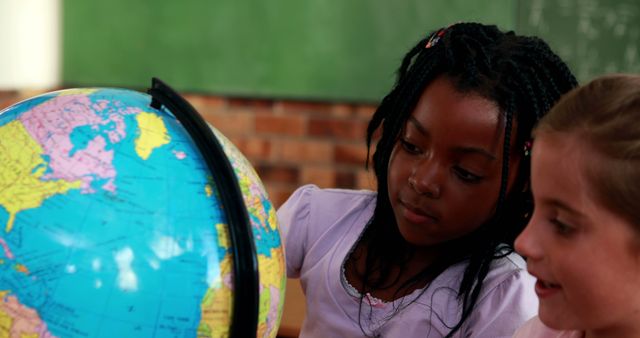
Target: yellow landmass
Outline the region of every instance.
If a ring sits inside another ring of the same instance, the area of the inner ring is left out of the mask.
[[[260,282],[263,286],[268,287],[273,286],[280,288],[284,291],[284,281],[286,280],[285,276],[284,257],[282,249],[278,248],[271,248],[271,258],[264,255],[258,255]]]
[[[68,190],[80,188],[81,184],[80,180],[72,182],[62,180],[48,181],[41,181],[40,179],[46,169],[46,163],[42,158],[43,150],[31,137],[27,132],[21,122],[16,120],[0,127],[0,153],[2,157],[0,164],[0,206],[4,207],[9,215],[8,221],[5,227],[6,232],[10,232],[14,224],[17,213],[23,210],[39,207],[45,199],[53,195],[66,193]]]
[[[270,230],[275,231],[279,230],[278,229],[278,221],[277,216],[276,209],[272,207],[269,211],[268,214],[269,219],[268,224],[270,228]]]
[[[225,283],[221,283],[220,285],[214,288],[209,288],[206,293],[201,304],[201,321],[198,327],[197,333],[197,337],[201,338],[208,337],[227,337],[229,333],[228,329],[231,322],[231,318],[233,296],[232,291]],[[222,276],[229,276],[231,273],[231,256],[227,254],[220,264],[220,272]]]
[[[69,89],[63,90],[58,93],[58,96],[80,95],[89,95],[99,90],[96,88],[78,88],[76,89]]]
[[[218,245],[223,248],[225,249],[229,249],[230,245],[229,243],[230,241],[227,225],[223,223],[218,223],[217,225],[216,223],[216,227],[218,238]]]
[[[257,333],[256,337],[265,337],[268,332],[269,328],[267,321],[267,319],[271,305],[271,288],[265,287],[261,289],[259,301],[260,301],[259,308]]]
[[[276,323],[267,323],[267,318],[272,307],[273,303],[272,287],[279,290],[279,296],[278,309],[281,310],[283,306],[286,283],[284,256],[281,248],[273,248],[271,251],[271,258],[263,255],[258,255],[259,271],[260,281],[262,288],[260,295],[259,318],[258,337],[275,337],[282,313],[279,311]],[[267,332],[272,328],[274,332]]]
[[[4,310],[0,309],[0,336],[5,337],[10,337],[12,325],[13,326],[14,319],[7,313]]]
[[[140,133],[135,140],[135,149],[139,157],[146,161],[154,149],[169,143],[170,139],[167,129],[161,117],[155,114],[146,112],[142,112],[136,115],[136,119],[139,127]]]
[[[270,257],[263,255],[258,255],[258,261],[261,289],[259,302],[258,327],[257,337],[275,337],[282,315],[281,311],[284,300],[286,278],[284,268],[284,255],[281,248],[272,248]],[[197,337],[225,337],[229,335],[228,328],[231,318],[233,295],[228,285],[223,282],[208,289],[201,303],[201,321],[198,328]],[[216,225],[218,231],[219,245],[225,248],[229,246],[228,232],[225,224],[220,223]],[[220,264],[220,276],[230,276],[232,272],[231,256],[227,254]],[[268,323],[268,318],[276,295],[271,293],[278,289],[278,314],[275,323]]]
[[[211,197],[213,193],[213,189],[210,184],[206,184],[205,187],[205,192],[207,197]]]

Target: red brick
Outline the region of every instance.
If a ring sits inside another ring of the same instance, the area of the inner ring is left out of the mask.
[[[336,176],[335,169],[331,166],[325,165],[321,166],[315,165],[317,166],[304,166],[301,171],[301,177],[300,184],[314,184],[320,187],[324,188],[328,188],[335,187],[336,183]]]
[[[291,195],[295,190],[298,187],[294,185],[290,186],[271,185],[265,185],[265,188],[269,197],[269,199],[277,210]]]
[[[287,166],[268,164],[255,165],[256,171],[260,177],[263,182],[267,182],[271,184],[276,183],[281,183],[296,184],[299,180],[299,169],[294,166]]]
[[[309,122],[309,135],[319,137],[327,137],[335,139],[348,140],[364,140],[366,136],[366,123],[356,120],[335,119],[319,118],[311,118]]]
[[[2,110],[18,102],[20,100],[17,98],[0,98],[0,110]]]
[[[218,111],[226,109],[227,105],[227,99],[222,97],[210,96],[190,94],[191,95],[185,95],[185,99],[199,112],[204,115],[205,112]]]
[[[289,113],[323,113],[325,114],[331,111],[332,104],[326,103],[313,102],[293,101],[279,101],[274,104],[274,111]]]
[[[335,163],[340,164],[348,164],[360,166],[364,167],[366,160],[367,150],[365,146],[360,144],[339,144],[335,146],[335,152],[334,159]]]
[[[333,144],[326,142],[304,140],[306,141],[293,140],[288,141],[282,141],[274,142],[275,160],[286,161],[286,162],[299,164],[304,163],[331,163],[334,157]]]
[[[24,100],[44,93],[45,92],[41,90],[37,90],[17,91],[10,90],[8,91],[0,91],[0,110],[7,108],[12,105]]]
[[[277,116],[260,113],[255,116],[255,131],[260,134],[269,134],[282,135],[301,136],[306,134],[306,118],[303,116],[290,114],[286,115]]]
[[[218,112],[204,115],[205,120],[221,132],[227,137],[235,135],[246,135],[254,132],[254,114],[248,112],[235,110],[233,111]]]
[[[331,108],[331,116],[338,118],[348,118],[353,117],[353,116],[355,112],[354,106],[350,104],[334,104]]]
[[[249,108],[253,110],[272,110],[274,103],[274,101],[267,99],[261,99],[239,98],[229,98],[228,101],[229,107],[233,109],[238,109]]]
[[[353,171],[344,170],[342,171],[338,171],[336,174],[336,187],[338,188],[351,189],[355,188],[356,182],[356,177]]]
[[[360,105],[355,108],[356,112],[356,114],[358,117],[368,121],[371,119],[377,108],[377,106],[373,105]]]
[[[249,161],[255,164],[259,161],[263,161],[270,160],[272,156],[272,147],[271,143],[268,139],[264,139],[252,137],[233,136],[235,137],[229,137],[230,141],[246,156]]]
[[[356,172],[356,181],[355,188],[360,189],[377,190],[377,183],[372,167],[368,171],[363,169]]]

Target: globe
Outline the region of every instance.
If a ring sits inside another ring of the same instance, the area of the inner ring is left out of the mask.
[[[285,286],[284,257],[274,208],[258,176],[246,158],[216,128],[189,129],[188,120],[180,120],[184,108],[196,111],[160,80],[154,80],[154,90],[147,93],[117,88],[78,88],[51,92],[25,100],[0,112],[0,224],[3,230],[0,239],[0,337],[275,337],[281,317]],[[217,156],[205,147],[212,142],[223,151]],[[233,204],[234,191],[238,194],[239,204]],[[193,117],[202,124],[202,117]]]

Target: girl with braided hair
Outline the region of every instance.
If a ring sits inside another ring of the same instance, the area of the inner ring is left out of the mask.
[[[566,92],[578,84],[564,62],[540,39],[500,31],[497,27],[475,23],[460,23],[433,32],[408,52],[399,69],[395,85],[376,110],[368,126],[367,146],[375,145],[372,161],[378,185],[378,192],[320,188],[310,185],[299,188],[277,212],[283,233],[288,276],[301,279],[307,303],[307,314],[302,329],[301,337],[510,337],[519,326],[537,312],[537,300],[533,290],[534,279],[526,272],[524,260],[512,251],[514,238],[526,224],[532,209],[529,187],[528,137],[535,123]]]

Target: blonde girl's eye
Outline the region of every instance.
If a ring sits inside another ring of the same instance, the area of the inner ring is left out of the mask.
[[[553,218],[549,220],[552,225],[553,225],[555,232],[563,236],[568,236],[572,234],[574,232],[575,228],[561,221],[557,218]]]

